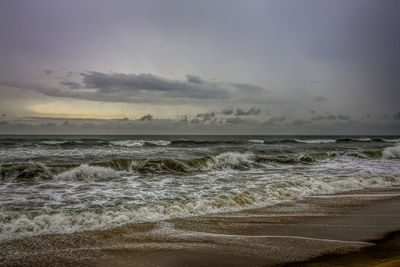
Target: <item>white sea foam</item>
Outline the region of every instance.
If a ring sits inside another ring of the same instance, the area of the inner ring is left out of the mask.
[[[95,166],[89,166],[85,164],[78,167],[61,173],[57,175],[56,175],[55,179],[60,180],[67,180],[65,181],[72,180],[90,180],[101,179],[114,178],[119,177],[122,172],[115,171],[112,169],[103,167]]]
[[[397,146],[385,148],[382,154],[382,157],[388,159],[400,158],[400,145],[397,145]]]
[[[214,157],[214,162],[212,163],[212,167],[223,168],[237,168],[250,167],[253,162],[254,154],[250,153],[228,152],[226,152]]]
[[[134,147],[142,147],[146,145],[147,144],[152,145],[163,146],[167,146],[171,144],[171,142],[166,140],[120,140],[118,141],[111,141],[110,143],[113,145],[117,146]]]
[[[262,144],[264,143],[264,140],[254,139],[248,139],[250,140],[245,140],[248,142]]]
[[[369,142],[373,140],[370,138],[359,138],[355,139],[355,140],[363,142]]]
[[[400,143],[400,139],[381,139],[385,142],[387,142]]]
[[[315,139],[307,140],[295,139],[296,142],[303,143],[316,144],[331,143],[335,143],[336,141],[336,139]]]
[[[50,145],[57,145],[66,143],[68,141],[52,141],[48,140],[50,141],[45,141],[41,142],[41,144]]]
[[[166,140],[149,140],[151,141],[146,140],[145,142],[146,144],[150,144],[160,146],[167,146],[171,144],[171,142]]]
[[[111,141],[110,143],[113,145],[117,146],[134,147],[143,147],[145,144],[146,143],[142,140],[121,140],[117,141]]]
[[[210,197],[202,197],[188,201],[162,201],[158,203],[141,206],[137,206],[110,208],[105,208],[101,210],[77,212],[58,211],[57,213],[48,213],[29,215],[18,212],[7,212],[0,209],[0,239],[11,239],[46,233],[67,233],[88,230],[102,229],[119,226],[124,224],[151,221],[157,221],[165,219],[230,211],[236,211],[248,208],[254,208],[276,203],[298,199],[317,194],[328,194],[355,189],[359,189],[367,187],[381,187],[399,184],[400,176],[384,177],[357,177],[344,179],[340,178],[325,179],[317,176],[289,181],[280,179],[273,180],[263,186],[261,190],[256,190],[252,192],[223,194]]]

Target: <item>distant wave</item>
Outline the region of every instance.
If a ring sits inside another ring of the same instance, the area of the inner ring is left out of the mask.
[[[116,146],[135,147],[142,147],[146,145],[161,146],[167,146],[171,144],[171,142],[166,140],[120,140],[116,141],[110,141],[109,143]]]
[[[247,142],[259,144],[263,144],[265,141],[264,140],[254,139],[245,140],[247,141]]]
[[[81,147],[94,146],[113,146],[130,148],[129,147],[135,148],[157,146],[164,146],[187,147],[202,146],[225,145],[265,145],[294,144],[314,145],[321,144],[348,143],[375,142],[380,143],[400,143],[400,138],[381,138],[361,137],[359,138],[325,138],[327,139],[321,138],[312,139],[306,138],[282,139],[268,140],[268,138],[264,139],[231,140],[195,140],[187,139],[165,140],[149,140],[137,139],[117,140],[90,139],[72,140],[54,140],[16,139],[8,138],[0,139],[0,145],[13,146],[13,145],[22,146],[30,146],[38,144],[42,146],[55,147],[72,147],[77,146]]]
[[[295,142],[302,143],[317,144],[334,143],[336,142],[336,139],[320,139],[308,140],[304,140],[294,139]]]

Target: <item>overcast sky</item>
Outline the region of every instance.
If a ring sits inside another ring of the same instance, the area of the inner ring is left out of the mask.
[[[289,0],[237,1],[113,0],[56,1],[52,0],[1,0],[0,5],[0,133],[64,133],[153,134],[400,134],[400,0]]]

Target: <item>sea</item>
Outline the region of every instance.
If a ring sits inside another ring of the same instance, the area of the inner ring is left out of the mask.
[[[173,218],[195,216],[263,207],[289,201],[296,201],[312,195],[333,194],[353,190],[396,186],[400,185],[400,136],[220,136],[170,136],[160,135],[148,136],[94,135],[10,136],[2,135],[0,139],[0,241],[10,240],[43,234],[66,233],[114,228],[123,225],[164,220]]]

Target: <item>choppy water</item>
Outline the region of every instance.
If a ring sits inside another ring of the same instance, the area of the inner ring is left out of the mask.
[[[0,240],[17,238],[43,233],[65,233],[77,231],[108,228],[130,223],[149,221],[258,207],[285,201],[299,199],[310,195],[331,193],[364,188],[400,185],[400,137],[376,136],[372,137],[320,136],[0,136]]]

